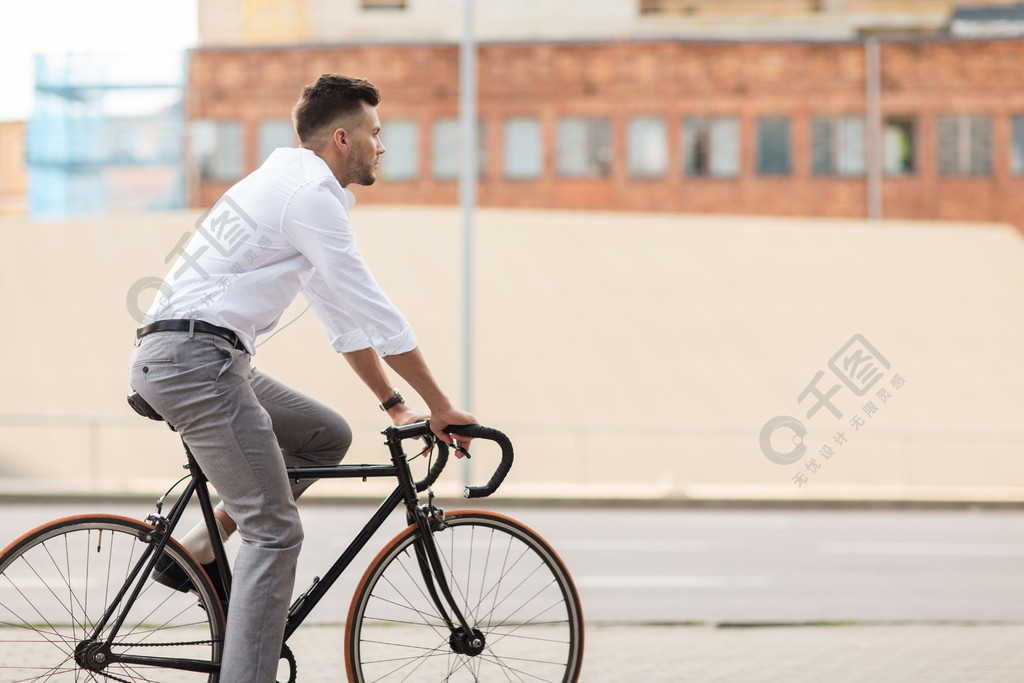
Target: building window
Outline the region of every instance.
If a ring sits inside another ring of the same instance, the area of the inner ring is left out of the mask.
[[[541,127],[539,120],[531,117],[513,117],[504,121],[504,140],[503,171],[505,178],[511,180],[526,180],[539,178],[543,170],[543,147]]]
[[[856,176],[863,175],[865,171],[865,136],[864,121],[863,117],[846,116],[844,117],[816,117],[812,119],[812,174],[819,176]]]
[[[200,180],[219,182],[236,180],[243,176],[244,168],[244,139],[242,123],[238,121],[212,120],[194,120],[190,126],[190,151],[195,163],[198,167]]]
[[[419,142],[418,127],[414,120],[397,119],[382,122],[381,140],[385,148],[385,153],[381,158],[381,177],[386,180],[408,180],[415,179],[419,172]]]
[[[449,180],[458,178],[461,161],[461,143],[462,137],[459,127],[459,119],[455,117],[446,117],[435,120],[432,133],[432,154],[433,174],[434,178],[440,180]],[[485,131],[483,121],[477,121],[477,142],[476,157],[478,177],[483,177],[486,168],[485,157]]]
[[[791,171],[789,117],[763,117],[758,119],[758,173],[762,175],[788,175]]]
[[[407,6],[407,0],[360,0],[360,5],[363,10],[404,10]]]
[[[915,121],[910,118],[889,118],[884,121],[883,134],[883,166],[885,174],[894,176],[911,175],[916,171],[916,146]]]
[[[662,117],[644,116],[630,119],[628,123],[628,153],[627,166],[630,177],[637,178],[659,178],[664,177],[668,164],[668,145],[665,121]]]
[[[610,136],[610,120],[603,118],[589,118],[576,117],[561,119],[558,124],[557,167],[558,173],[564,177],[608,177],[611,172],[612,150]]]
[[[250,45],[257,44],[298,44],[305,41],[307,25],[306,0],[291,1],[271,0],[245,0],[243,14],[245,43]],[[235,2],[236,6],[244,3]]]
[[[739,173],[739,128],[737,119],[733,117],[689,117],[683,120],[684,169],[687,176],[736,177]]]
[[[258,145],[259,163],[264,162],[274,150],[280,147],[295,147],[298,141],[292,121],[287,119],[275,119],[262,121],[259,126],[258,135]]]
[[[1012,128],[1011,165],[1011,172],[1015,175],[1024,175],[1024,115],[1017,115],[1012,117]]]
[[[672,15],[691,15],[698,14],[702,8],[700,5],[707,0],[694,1],[696,0],[639,0],[639,13],[642,15],[657,15],[661,14]]]
[[[938,151],[940,175],[946,176],[967,175],[990,175],[992,170],[991,118],[986,116],[950,116],[938,117]]]

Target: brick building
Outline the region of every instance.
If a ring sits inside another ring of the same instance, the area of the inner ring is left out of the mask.
[[[27,205],[27,174],[25,160],[25,121],[12,121],[10,122],[0,122],[0,215],[25,213]]]
[[[735,41],[695,37],[483,42],[478,49],[479,201],[481,205],[792,215],[986,220],[1024,222],[1024,39],[960,39],[932,31],[872,38]],[[367,44],[203,47],[192,52],[187,99],[192,161],[191,204],[210,205],[231,183],[258,165],[275,146],[294,143],[288,118],[301,86],[325,71],[367,76],[383,90],[384,182],[358,192],[362,202],[449,204],[457,201],[458,47],[450,42],[405,42]]]

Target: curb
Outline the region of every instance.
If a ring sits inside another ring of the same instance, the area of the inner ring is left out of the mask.
[[[1024,501],[996,500],[877,499],[689,498],[562,497],[512,496],[468,500],[464,498],[438,495],[434,500],[440,507],[453,509],[466,507],[503,508],[547,507],[554,508],[689,509],[741,510],[746,509],[811,510],[1024,510]],[[0,505],[104,504],[151,504],[159,497],[159,493],[123,492],[22,492],[5,492],[0,497]],[[363,506],[379,504],[383,497],[365,495],[343,496],[308,493],[301,498],[301,506]]]

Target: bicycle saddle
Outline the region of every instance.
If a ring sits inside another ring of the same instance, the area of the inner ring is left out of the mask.
[[[153,420],[160,421],[166,421],[163,417],[134,390],[127,396],[127,402],[138,414]]]

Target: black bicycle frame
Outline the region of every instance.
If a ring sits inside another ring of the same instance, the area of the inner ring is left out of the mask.
[[[460,626],[467,635],[472,632],[455,602],[443,574],[426,513],[420,509],[417,488],[402,443],[403,438],[409,438],[409,432],[402,428],[385,429],[392,465],[341,465],[329,467],[290,467],[286,470],[291,480],[395,477],[399,480],[397,486],[383,501],[363,528],[332,566],[292,603],[288,611],[284,637],[285,643],[399,505],[404,504],[408,510],[410,521],[418,526],[422,535],[414,545],[426,586],[442,618],[453,632]],[[143,575],[128,600],[129,605],[136,599],[192,496],[196,494],[210,536],[224,587],[229,591],[231,578],[226,553],[217,529],[207,480],[185,443],[191,479],[185,490],[169,511],[165,528],[154,530],[155,549],[148,548],[95,629],[92,638],[96,639],[142,570]],[[109,662],[211,673],[219,672],[219,663],[197,660],[121,654],[109,650],[127,613],[125,609],[105,641]],[[455,617],[455,622],[447,615],[446,604]],[[443,598],[436,592],[435,581]]]
[[[300,625],[397,507],[404,502],[409,514],[409,521],[416,524],[422,533],[415,546],[426,587],[446,625],[454,631],[456,626],[448,616],[444,603],[450,607],[464,633],[470,634],[471,630],[457,606],[444,577],[426,514],[420,509],[416,483],[401,445],[403,438],[401,429],[391,428],[385,431],[392,462],[391,466],[371,465],[297,468],[288,468],[289,475],[295,482],[306,479],[397,477],[399,483],[394,490],[383,502],[342,554],[320,579],[316,579],[307,591],[298,597],[289,609],[284,636],[285,642]],[[435,590],[435,581],[444,597],[443,602]],[[226,562],[221,564],[222,572]]]

